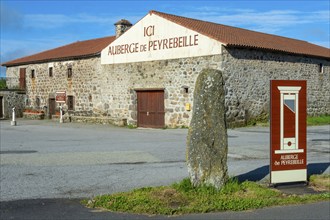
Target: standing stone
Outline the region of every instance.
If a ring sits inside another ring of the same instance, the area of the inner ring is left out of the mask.
[[[214,69],[205,69],[199,75],[196,82],[194,94],[194,101],[193,114],[187,138],[187,150],[186,155],[188,170],[192,184],[196,187],[203,184],[215,186],[218,190],[225,184],[228,179],[227,166],[227,151],[228,153],[227,136],[226,116],[225,107],[225,94],[223,86],[223,79],[222,72]]]

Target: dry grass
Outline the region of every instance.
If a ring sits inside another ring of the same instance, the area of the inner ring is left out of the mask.
[[[310,178],[310,185],[317,191],[323,191],[330,192],[330,174],[326,174],[322,175],[312,175]]]

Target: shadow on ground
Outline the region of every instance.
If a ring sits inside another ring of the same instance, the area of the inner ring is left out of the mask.
[[[266,177],[269,173],[269,165],[264,165],[266,166],[263,166],[243,174],[236,176],[236,177],[240,182],[247,181],[260,181]],[[308,178],[310,175],[317,174],[322,174],[329,168],[330,164],[330,163],[312,163],[307,165],[307,172]]]

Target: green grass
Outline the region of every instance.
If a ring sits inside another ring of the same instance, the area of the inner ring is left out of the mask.
[[[307,126],[327,125],[329,125],[330,123],[330,115],[322,115],[320,116],[308,116],[307,119]],[[254,119],[248,122],[247,125],[248,127],[253,126],[259,126],[266,127],[270,126],[268,119],[262,118],[256,118],[258,119]]]
[[[241,183],[234,179],[229,180],[227,184],[220,190],[210,186],[193,187],[189,179],[185,179],[170,186],[154,187],[150,187],[138,189],[129,192],[98,196],[88,201],[86,200],[82,203],[91,208],[99,208],[117,212],[123,212],[154,215],[173,215],[193,213],[200,213],[226,211],[230,210],[235,211],[254,209],[277,205],[298,204],[319,201],[330,200],[330,193],[326,192],[321,194],[307,195],[287,195],[275,189],[266,187],[253,182],[248,181]]]
[[[329,125],[330,123],[330,115],[323,115],[321,116],[308,116],[307,119],[307,124],[308,126],[319,125]]]
[[[5,89],[6,87],[6,79],[4,78],[0,78],[0,89]]]
[[[138,127],[135,125],[130,124],[126,126],[128,127],[126,128],[132,129],[136,129]]]

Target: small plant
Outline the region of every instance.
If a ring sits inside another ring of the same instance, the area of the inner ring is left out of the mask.
[[[137,127],[137,126],[132,124],[128,124],[127,127],[127,128],[132,129],[138,128]]]
[[[85,205],[91,208],[102,208],[114,211],[156,215],[155,214],[169,215],[193,213],[201,213],[217,211],[228,211],[226,210],[238,211],[259,208],[276,205],[298,204],[319,201],[330,200],[330,192],[320,194],[310,195],[287,195],[277,190],[263,186],[254,182],[246,181],[241,183],[235,178],[229,179],[222,189],[218,190],[215,187],[203,185],[205,186],[194,187],[188,178],[181,181],[170,186],[153,187],[148,187],[134,190],[130,192],[123,193],[119,193],[112,195],[104,195],[96,197],[88,201],[82,201]],[[330,180],[329,174],[325,179]]]
[[[25,108],[24,111],[24,113],[39,114],[44,114],[44,111],[42,110],[38,110],[30,108]]]

